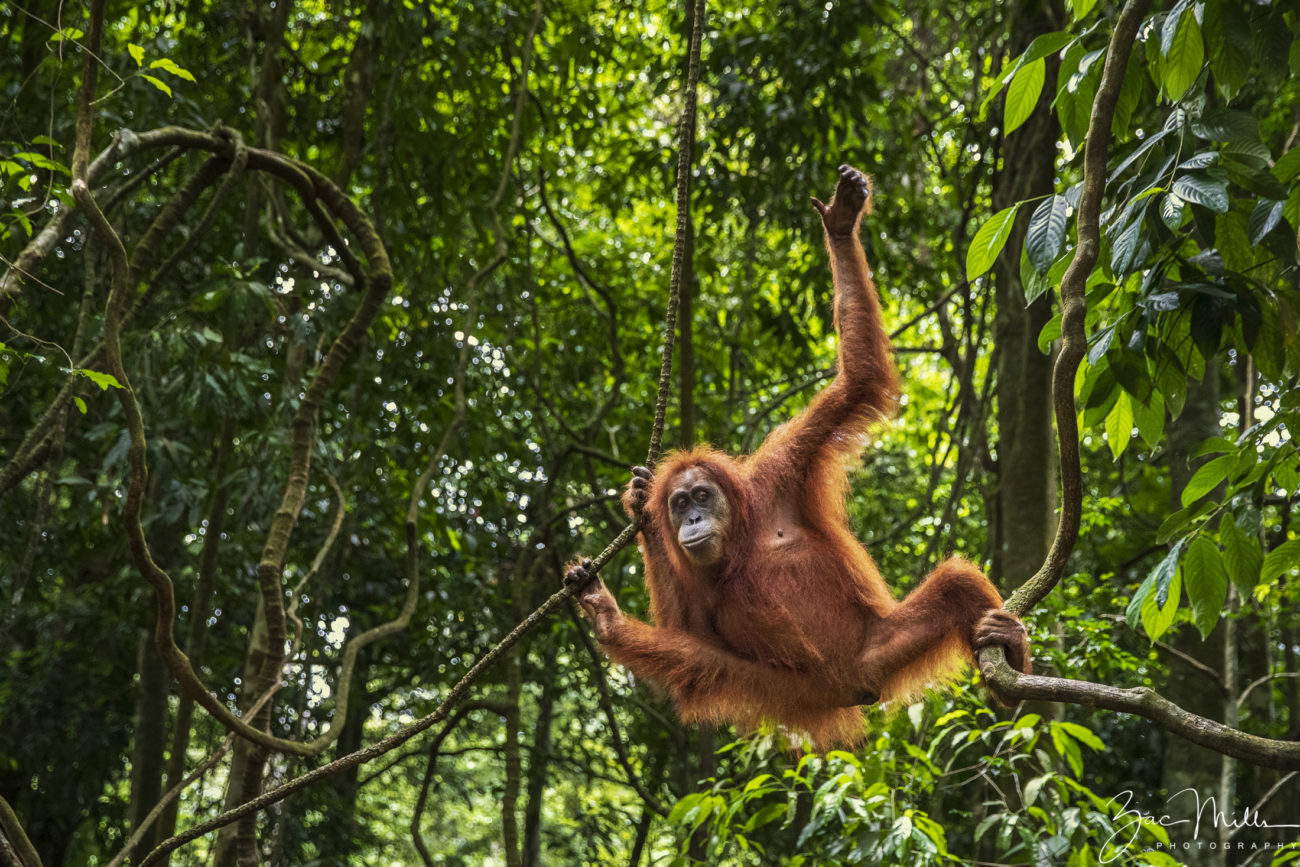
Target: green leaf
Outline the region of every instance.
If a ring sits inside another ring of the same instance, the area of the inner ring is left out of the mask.
[[[1039,272],[1030,262],[1027,253],[1022,249],[1019,259],[1019,268],[1021,285],[1025,295],[1025,303],[1027,307],[1051,289],[1053,284],[1047,275]]]
[[[1076,43],[1065,54],[1058,76],[1058,85],[1055,103],[1062,130],[1076,149],[1080,149],[1091,117],[1091,110],[1100,77],[1100,67],[1090,63],[1089,57],[1095,59],[1095,53],[1084,52],[1081,45]]]
[[[1222,339],[1222,324],[1214,298],[1207,294],[1198,294],[1193,303],[1190,321],[1190,332],[1194,343],[1202,358],[1206,361],[1213,357],[1218,350]]]
[[[1122,390],[1105,421],[1105,428],[1108,444],[1115,459],[1119,458],[1126,449],[1131,440],[1134,419],[1129,394]]]
[[[186,69],[179,66],[173,61],[167,58],[162,58],[151,62],[150,68],[160,68],[190,82],[196,82],[195,77]]]
[[[1238,272],[1248,272],[1254,264],[1254,248],[1248,232],[1248,222],[1245,215],[1237,211],[1231,211],[1215,216],[1215,238],[1218,252],[1226,269]],[[1236,299],[1234,295],[1231,300],[1235,303]]]
[[[998,93],[1010,82],[1022,67],[1059,51],[1076,40],[1069,32],[1058,31],[1041,35],[1035,38],[1014,64],[1009,63],[985,97],[979,108],[979,118],[983,119],[986,115],[989,106]]]
[[[1015,75],[1010,84],[1004,105],[1004,132],[1009,134],[1023,124],[1032,114],[1041,94],[1045,79],[1045,60],[1040,58],[1023,66]]]
[[[1066,233],[1069,205],[1064,196],[1052,195],[1036,208],[1030,220],[1025,241],[1025,247],[1030,261],[1038,272],[1045,274],[1060,254]]]
[[[1249,238],[1252,245],[1257,245],[1281,222],[1285,201],[1274,201],[1266,199],[1261,199],[1251,213],[1248,223]]]
[[[1260,577],[1260,582],[1269,582],[1300,565],[1300,539],[1294,539],[1280,545],[1264,557]]]
[[[1062,318],[1061,314],[1058,310],[1047,323],[1045,323],[1038,336],[1037,343],[1039,350],[1044,354],[1048,354],[1050,350],[1052,342],[1061,336],[1062,330]]]
[[[1225,213],[1229,208],[1229,199],[1225,183],[1206,177],[1190,175],[1184,175],[1175,180],[1172,189],[1173,193],[1183,200],[1204,206],[1217,213]]]
[[[111,374],[97,371],[86,368],[78,368],[74,372],[89,379],[105,391],[110,387],[117,388],[123,387],[117,379]]]
[[[1218,547],[1206,537],[1202,535],[1196,537],[1191,544],[1182,565],[1184,583],[1193,613],[1193,619],[1204,640],[1221,617],[1226,597],[1228,577]]]
[[[1158,604],[1164,605],[1176,574],[1179,561],[1187,543],[1187,539],[1183,538],[1176,543],[1161,563],[1150,573],[1154,583],[1154,595]]]
[[[1022,802],[1025,808],[1031,807],[1037,798],[1042,786],[1056,775],[1052,773],[1048,773],[1032,779],[1025,785],[1022,794]]]
[[[1209,61],[1217,89],[1225,102],[1230,100],[1241,88],[1248,78],[1253,56],[1253,40],[1248,13],[1237,4],[1228,0],[1207,0],[1204,10],[1204,24],[1205,40],[1209,50]]]
[[[1204,45],[1200,28],[1194,14],[1184,14],[1179,17],[1176,29],[1165,53],[1167,60],[1163,70],[1163,84],[1171,99],[1175,101],[1179,100],[1199,77],[1204,59]],[[1164,31],[1168,34],[1168,21]]]
[[[1259,581],[1263,558],[1258,541],[1241,530],[1230,512],[1225,512],[1220,522],[1219,533],[1220,542],[1223,546],[1223,560],[1230,578],[1243,595],[1251,593]]]
[[[741,828],[742,833],[748,833],[779,818],[784,815],[787,809],[787,804],[781,803],[774,803],[764,807],[752,816]]]
[[[1272,161],[1271,151],[1263,142],[1257,139],[1253,140],[1231,141],[1224,144],[1222,151],[1223,156],[1232,158],[1237,162],[1260,171],[1266,169]],[[1273,179],[1271,175],[1262,183],[1270,183]],[[1278,189],[1279,194],[1286,190]]]
[[[683,796],[674,806],[670,812],[667,821],[671,824],[678,824],[682,822],[687,812],[698,806],[699,802],[707,797],[705,793],[695,792]]]
[[[128,50],[130,55],[135,61],[138,67],[142,65],[144,56],[144,49],[140,46],[133,43],[128,43]]]
[[[1276,161],[1271,170],[1273,175],[1280,182],[1287,185],[1300,171],[1300,145],[1289,150]]]
[[[1204,169],[1216,164],[1219,160],[1219,153],[1216,151],[1207,151],[1197,154],[1189,158],[1178,164],[1176,168],[1182,170]]]
[[[1249,143],[1259,141],[1258,120],[1251,114],[1237,110],[1221,108],[1208,109],[1197,119],[1190,124],[1191,131],[1199,137],[1211,141]]]
[[[1177,231],[1181,225],[1185,208],[1183,200],[1175,194],[1169,193],[1163,197],[1160,207],[1160,214],[1162,221],[1170,231]]]
[[[1082,755],[1077,743],[1058,722],[1053,721],[1048,724],[1053,744],[1058,752],[1068,763],[1077,778],[1082,776]]]
[[[1158,390],[1153,389],[1146,402],[1135,398],[1131,402],[1134,420],[1140,437],[1148,449],[1153,449],[1159,443],[1164,430],[1165,420],[1165,403],[1162,393]]]
[[[1206,463],[1197,469],[1181,493],[1180,499],[1182,506],[1186,507],[1211,491],[1224,481],[1236,461],[1236,455],[1226,455],[1214,459]]]
[[[1166,56],[1170,55],[1171,48],[1184,12],[1188,9],[1190,0],[1178,0],[1166,15],[1161,32],[1160,51]]]
[[[972,281],[988,271],[1005,245],[1014,224],[1014,218],[1021,203],[1017,203],[996,213],[985,222],[976,233],[969,248],[966,261],[966,276],[968,281]]]
[[[38,152],[28,151],[21,151],[13,154],[12,159],[25,162],[36,168],[57,171],[69,176],[71,172],[70,168]]]
[[[1081,725],[1075,723],[1062,721],[1057,724],[1074,738],[1094,750],[1101,752],[1105,751],[1105,744],[1089,729]]]
[[[1125,618],[1130,628],[1137,631],[1142,608],[1149,596],[1153,593],[1155,584],[1155,575],[1153,573],[1147,576],[1135,591],[1126,609]]]
[[[87,406],[84,400],[80,397],[74,395],[73,400],[79,411],[83,415],[87,414]]]
[[[1158,591],[1150,595],[1142,607],[1142,621],[1144,629],[1152,641],[1158,640],[1172,625],[1181,600],[1181,570],[1177,570],[1170,581],[1163,602]]]
[[[1120,177],[1128,167],[1138,160],[1158,142],[1177,128],[1167,126],[1160,131],[1152,134],[1147,137],[1109,174],[1107,179],[1108,183]]]
[[[1070,0],[1070,5],[1072,9],[1073,21],[1078,22],[1084,20],[1096,5],[1099,0]]]
[[[1143,257],[1147,250],[1146,246],[1140,243],[1143,222],[1142,211],[1138,213],[1112,242],[1111,271],[1118,280],[1127,275],[1140,263],[1139,250],[1143,250]]]
[[[140,73],[141,77],[163,92],[170,97],[172,96],[172,92],[169,86],[157,78],[153,76],[144,73]]]
[[[1117,140],[1127,137],[1133,113],[1141,102],[1144,89],[1144,75],[1141,61],[1137,52],[1130,53],[1121,89],[1117,101],[1111,125],[1112,136]]]

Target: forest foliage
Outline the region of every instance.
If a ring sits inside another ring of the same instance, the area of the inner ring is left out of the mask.
[[[912,705],[875,710],[861,749],[813,753],[793,731],[702,731],[679,724],[661,693],[608,663],[560,589],[565,562],[600,551],[627,526],[617,498],[651,438],[677,214],[674,199],[692,9],[665,3],[108,3],[99,34],[91,4],[10,0],[0,17],[0,417],[0,864],[139,864],[164,841],[310,773],[299,790],[155,857],[176,864],[1055,864],[1300,864],[1300,450],[1300,10],[1282,0],[1128,0],[706,4],[689,219],[665,444],[750,451],[835,374],[831,281],[812,195],[828,197],[841,162],[871,173],[877,198],[862,231],[907,390],[898,417],[878,428],[851,474],[850,523],[900,595],[950,553],[981,563],[1007,597],[1039,571],[1071,496],[1082,504],[1078,540],[1046,595],[1022,613],[1051,690],[1010,709],[993,704],[974,673]],[[626,612],[645,616],[640,557],[628,545],[601,572]],[[1051,370],[1074,326],[1081,315],[1079,365],[1053,399]],[[1052,417],[1064,391],[1078,429],[1078,471]],[[1084,172],[1089,123],[1104,104],[1106,121],[1099,173]],[[1186,742],[1202,719],[1227,727],[1218,748]],[[1096,258],[1071,296],[1069,265],[1086,251]],[[1116,52],[1125,54],[1109,104],[1102,76]],[[1125,14],[1137,17],[1132,43],[1114,39]],[[500,658],[452,690],[495,647]]]

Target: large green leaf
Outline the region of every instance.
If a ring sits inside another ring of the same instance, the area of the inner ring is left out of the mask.
[[[1258,541],[1244,533],[1237,525],[1234,516],[1226,511],[1220,523],[1219,532],[1220,542],[1223,547],[1223,560],[1229,576],[1240,592],[1248,595],[1258,583],[1263,559]]]
[[[1043,88],[1045,77],[1045,60],[1041,58],[1023,66],[1015,75],[1009,86],[1004,106],[1004,131],[1009,134],[1023,124],[1032,114]]]
[[[1130,397],[1127,392],[1121,391],[1105,422],[1105,428],[1108,445],[1115,459],[1119,458],[1126,449],[1132,437],[1134,421]]]
[[[1236,455],[1226,455],[1211,460],[1198,468],[1182,491],[1180,497],[1181,503],[1184,507],[1189,505],[1207,494],[1224,481],[1236,462]]]
[[[1227,575],[1218,547],[1204,535],[1192,540],[1182,564],[1183,581],[1193,613],[1193,619],[1204,640],[1221,617],[1227,591]]]
[[[1248,223],[1250,244],[1257,245],[1281,222],[1285,202],[1261,199],[1252,211]]]
[[[1161,27],[1160,40],[1160,50],[1166,57],[1170,54],[1172,46],[1184,13],[1189,7],[1191,0],[1178,0],[1167,13]]]
[[[1201,31],[1194,14],[1188,13],[1180,16],[1174,33],[1165,52],[1166,60],[1163,70],[1163,84],[1171,99],[1176,100],[1180,99],[1197,79],[1200,74],[1204,58],[1204,47]],[[1166,24],[1165,33],[1169,30]]]
[[[1140,242],[1143,221],[1140,212],[1112,241],[1111,271],[1117,280],[1121,280],[1130,273],[1139,262],[1137,254],[1143,246]]]
[[[1293,539],[1282,544],[1271,551],[1264,557],[1259,580],[1266,582],[1271,581],[1300,565],[1300,539]]]
[[[1209,50],[1209,60],[1216,87],[1225,101],[1231,99],[1247,81],[1252,59],[1252,45],[1253,41],[1248,14],[1241,5],[1231,0],[1206,0],[1203,21],[1204,38]]]
[[[1064,196],[1052,195],[1038,206],[1031,217],[1026,235],[1025,246],[1028,258],[1038,272],[1046,274],[1060,253],[1066,235],[1069,206]]]
[[[991,103],[1005,85],[1010,83],[1023,67],[1057,52],[1074,42],[1078,38],[1067,32],[1057,31],[1040,35],[1033,40],[1022,55],[1013,63],[1008,65],[995,81],[979,107],[979,118],[984,118]]]
[[[1126,618],[1131,628],[1136,629],[1140,619],[1145,620],[1148,603],[1158,607],[1167,601],[1171,583],[1175,577],[1186,539],[1180,539],[1136,590],[1126,610]]]
[[[1020,202],[996,213],[985,222],[976,233],[968,250],[966,261],[966,276],[968,281],[973,280],[988,271],[1005,245],[1014,224],[1014,221]]]
[[[1212,141],[1246,143],[1259,142],[1259,128],[1258,119],[1248,113],[1238,110],[1222,108],[1212,108],[1206,110],[1201,116],[1191,122],[1190,128],[1194,134],[1201,138]]]
[[[1150,594],[1142,605],[1141,614],[1143,627],[1152,641],[1158,640],[1172,625],[1181,600],[1181,590],[1182,574],[1181,570],[1175,570],[1163,596],[1157,591]]]
[[[1160,215],[1163,223],[1172,231],[1176,231],[1180,228],[1185,208],[1185,202],[1174,193],[1168,193],[1162,198],[1160,206]]]
[[[1183,200],[1202,205],[1217,213],[1227,212],[1229,206],[1229,198],[1225,183],[1208,177],[1193,175],[1185,175],[1175,180],[1171,191]]]

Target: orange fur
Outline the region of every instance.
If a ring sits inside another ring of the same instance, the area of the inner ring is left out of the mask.
[[[837,379],[814,398],[807,410],[772,433],[754,455],[737,458],[702,447],[669,455],[660,464],[643,504],[649,520],[640,538],[654,627],[620,615],[603,640],[610,657],[666,689],[684,720],[755,727],[765,719],[807,733],[818,747],[857,743],[864,735],[863,711],[854,705],[855,691],[866,687],[884,700],[909,701],[930,681],[947,676],[972,655],[973,629],[982,616],[1003,603],[990,581],[974,566],[957,558],[944,562],[903,602],[895,601],[870,555],[848,530],[846,513],[847,475],[844,462],[858,453],[870,425],[893,412],[900,385],[882,323],[878,299],[849,208],[860,217],[866,206],[856,173],[844,174],[834,200],[823,212],[836,292],[835,320],[841,343]],[[679,548],[667,504],[677,478],[690,468],[701,468],[718,485],[732,511],[723,564],[706,569],[695,566]],[[1023,639],[1010,655],[1028,670],[1028,643]],[[624,502],[631,514],[639,498],[630,486]],[[855,227],[851,237],[830,232],[830,226]]]

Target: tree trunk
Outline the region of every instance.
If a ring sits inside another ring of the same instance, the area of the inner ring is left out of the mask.
[[[223,482],[215,491],[209,508],[199,566],[199,573],[188,614],[185,651],[195,669],[200,670],[205,654],[208,631],[206,619],[215,585],[219,551],[224,528],[225,514],[229,499],[230,486]],[[166,790],[170,790],[184,778],[194,710],[194,699],[182,692],[177,708],[166,772]],[[228,478],[235,424],[233,416],[228,415],[223,422],[213,463],[213,478],[224,480]],[[162,840],[175,834],[180,801],[179,796],[168,803],[158,820],[157,839]],[[169,867],[170,853],[160,861],[161,867]]]
[[[539,700],[538,717],[534,726],[534,736],[527,777],[527,799],[524,818],[523,867],[541,867],[543,808],[544,793],[550,762],[551,731],[553,716],[553,706],[558,690],[557,678],[549,675],[543,686]],[[543,670],[548,673],[553,672],[555,655],[554,642],[550,642]]]
[[[223,808],[229,810],[241,804],[258,793],[267,751],[243,738],[236,738]],[[218,833],[215,857],[215,867],[233,867],[257,863],[255,840],[257,817],[255,812],[234,824],[223,827]],[[259,600],[243,675],[244,692],[241,696],[241,703],[245,708],[251,707],[258,697],[262,663],[267,655],[267,631],[264,607]],[[249,723],[258,727],[268,726],[270,701]]]
[[[994,268],[997,309],[993,344],[998,347],[997,376],[997,487],[992,571],[995,581],[1004,587],[1017,585],[1036,572],[1044,560],[1054,526],[1052,516],[1055,505],[1055,455],[1051,411],[1051,358],[1038,350],[1038,334],[1052,315],[1050,292],[1027,307],[1020,279],[1020,258],[1032,208],[1021,208],[1006,246]],[[1048,88],[1027,122],[1002,140],[1001,163],[993,182],[993,209],[997,211],[1019,201],[1054,192],[1056,147],[1059,131]],[[1030,0],[1017,0],[1009,12],[1010,56],[1015,56],[1039,35],[1061,28],[1058,6]],[[1048,56],[1047,80],[1055,80],[1059,58]]]
[[[335,792],[328,820],[317,839],[317,845],[322,863],[351,864],[356,840],[362,831],[356,814],[360,766],[335,774],[328,784]],[[373,698],[365,688],[369,678],[369,655],[364,648],[358,655],[354,668],[346,721],[334,748],[335,759],[360,749],[363,744],[365,722],[369,716],[366,710]],[[285,821],[287,816],[282,814],[281,821]]]
[[[1169,468],[1173,508],[1179,507],[1181,495],[1195,468],[1191,457],[1197,445],[1206,438],[1220,434],[1219,369],[1217,361],[1207,361],[1205,376],[1200,383],[1190,385],[1183,414],[1169,426]],[[1162,784],[1167,796],[1178,796],[1165,812],[1191,818],[1196,799],[1176,794],[1189,788],[1196,792],[1202,801],[1219,793],[1222,755],[1173,737],[1166,737],[1163,761]],[[1164,697],[1191,712],[1213,719],[1222,716],[1224,705],[1220,694],[1207,688],[1203,680],[1175,669],[1159,690]],[[1167,639],[1174,648],[1217,670],[1225,659],[1224,628],[1216,628],[1204,642],[1194,628],[1184,627]],[[1202,822],[1200,840],[1191,839],[1194,821],[1170,828],[1171,842],[1191,844],[1180,853],[1186,864],[1195,866],[1220,864],[1218,849],[1211,851],[1209,843],[1216,842],[1214,826]]]
[[[128,822],[132,834],[161,797],[167,706],[168,673],[154,646],[152,629],[141,629],[138,642],[137,669],[139,676],[134,710],[131,784]],[[142,837],[135,852],[149,852],[158,841],[156,826]]]
[[[507,660],[506,709],[504,717],[504,759],[505,781],[501,804],[502,836],[506,867],[521,867],[517,809],[521,785],[522,767],[519,744],[521,723],[520,710],[522,670],[522,648],[516,647],[511,651]]]

